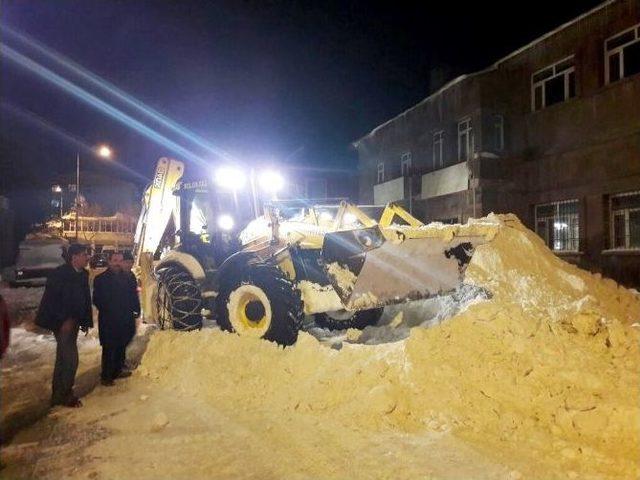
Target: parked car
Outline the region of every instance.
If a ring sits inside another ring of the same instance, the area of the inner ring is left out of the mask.
[[[12,274],[12,278],[9,278],[9,283],[13,286],[39,286],[44,285],[49,274],[57,267],[65,263],[64,256],[68,243],[65,239],[59,238],[36,238],[22,241],[19,246],[19,251]]]

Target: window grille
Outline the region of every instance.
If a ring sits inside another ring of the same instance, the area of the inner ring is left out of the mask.
[[[534,206],[535,210],[536,233],[545,240],[545,242],[549,248],[555,251],[579,251],[580,247],[580,234],[579,201],[575,199]]]
[[[636,191],[615,195],[610,197],[610,216],[611,220],[610,243],[612,249],[640,249],[640,191]]]

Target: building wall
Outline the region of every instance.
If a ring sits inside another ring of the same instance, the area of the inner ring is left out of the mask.
[[[579,199],[580,225],[580,251],[572,254],[561,253],[569,260],[596,271],[601,271],[629,284],[640,285],[640,252],[610,252],[608,199],[611,194],[640,190],[640,74],[605,85],[604,44],[606,39],[640,22],[640,3],[636,0],[619,0],[609,3],[500,60],[487,70],[459,78],[402,114],[379,127],[355,143],[360,159],[360,200],[368,202],[377,178],[377,162],[385,162],[386,181],[400,176],[400,156],[407,151],[412,152],[413,174],[429,192],[414,191],[414,213],[425,220],[446,219],[458,216],[460,221],[491,212],[513,212],[530,228],[535,229],[535,205],[570,199]],[[575,56],[576,97],[532,112],[531,74],[571,55]],[[464,117],[471,118],[474,135],[474,156],[463,163],[457,163],[457,124]],[[445,131],[445,168],[431,175],[439,166],[433,164],[433,132],[440,129]],[[501,150],[496,140],[495,122],[498,114],[504,119],[504,145]],[[466,184],[467,191],[454,193],[444,184]],[[457,164],[458,181],[443,174]],[[432,185],[441,175],[442,184],[439,188]]]

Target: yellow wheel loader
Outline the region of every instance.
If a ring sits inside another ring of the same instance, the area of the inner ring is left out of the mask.
[[[228,196],[208,180],[188,181],[181,179],[184,166],[175,160],[161,159],[156,172],[156,181],[147,192],[138,230],[136,251],[142,282],[145,314],[156,318],[161,327],[190,330],[202,327],[203,315],[211,315],[221,328],[242,335],[263,338],[286,346],[295,343],[305,315],[315,315],[316,324],[328,328],[362,328],[377,322],[384,306],[450,293],[461,285],[465,269],[482,237],[455,237],[449,240],[429,237],[421,222],[398,206],[360,207],[344,202],[332,205],[313,204],[297,200],[264,202],[262,212],[258,212],[255,194],[246,202],[239,201],[236,190]]]

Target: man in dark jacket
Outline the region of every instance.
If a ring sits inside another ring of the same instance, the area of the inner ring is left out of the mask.
[[[122,271],[123,254],[119,252],[110,253],[108,270],[97,276],[94,282],[93,303],[98,309],[99,332],[100,342],[103,348],[102,359],[102,384],[108,386],[114,385],[114,379],[130,375],[130,372],[123,371],[125,360],[126,347],[135,334],[135,319],[140,313],[140,308],[135,277],[129,272]]]
[[[49,275],[36,317],[36,325],[50,330],[54,333],[57,344],[55,368],[53,375],[51,405],[62,405],[70,407],[78,407],[82,405],[80,401],[72,392],[78,365],[78,357],[77,338],[79,328],[86,332],[93,326],[90,290],[86,268],[89,257],[84,246],[76,244],[71,244],[67,251],[67,263],[57,268]]]

